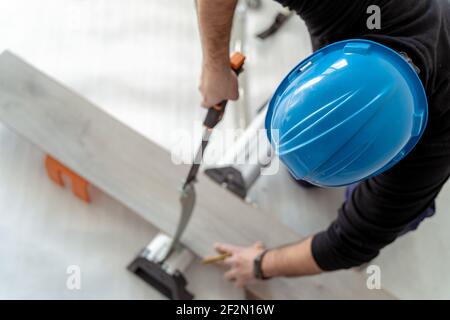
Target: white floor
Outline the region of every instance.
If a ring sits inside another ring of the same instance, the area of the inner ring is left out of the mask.
[[[7,48],[18,54],[40,69],[65,83],[128,124],[167,148],[177,145],[167,127],[196,131],[205,110],[198,109],[199,97],[196,89],[200,62],[200,51],[192,1],[131,0],[125,3],[119,0],[48,0],[37,2],[0,0],[0,50]],[[47,180],[42,165],[42,153],[1,125],[0,130],[0,253],[0,298],[129,298],[150,299],[161,297],[124,268],[137,251],[149,241],[156,230],[127,209],[94,189],[94,203],[88,206],[75,199],[68,191],[56,187]],[[383,287],[400,298],[450,298],[450,275],[446,271],[450,265],[450,235],[446,230],[450,223],[450,187],[446,187],[438,200],[438,215],[428,221],[416,232],[404,237],[385,250],[374,262],[381,266]],[[261,11],[248,13],[248,30],[246,75],[248,84],[247,97],[254,109],[270,95],[281,76],[311,51],[305,25],[294,16],[277,36],[262,43],[252,35],[269,24],[279,5],[266,0]],[[251,194],[257,204],[276,215],[303,233],[312,233],[325,227],[333,218],[342,200],[342,190],[302,190],[293,183],[284,169],[277,175],[260,179]],[[199,298],[242,298],[242,293],[223,282],[217,270],[198,266],[190,270],[191,285]],[[80,265],[83,276],[81,291],[71,291],[66,288],[66,267],[71,264]],[[234,127],[233,117],[230,111],[223,127]]]

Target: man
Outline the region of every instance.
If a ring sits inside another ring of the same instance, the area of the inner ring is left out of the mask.
[[[298,0],[278,0],[284,5],[297,12],[305,21],[315,50],[337,41],[356,38],[372,40],[406,54],[418,70],[421,83],[425,89],[428,102],[428,123],[421,139],[415,148],[403,159],[389,170],[363,181],[349,189],[347,199],[338,212],[338,217],[326,230],[307,238],[301,242],[266,250],[260,242],[248,248],[227,244],[215,244],[216,251],[233,254],[224,262],[229,268],[224,277],[241,287],[252,281],[280,276],[302,276],[358,266],[376,257],[381,249],[406,232],[415,229],[422,220],[434,213],[434,200],[450,174],[450,76],[448,59],[450,55],[450,8],[448,0],[372,0],[368,1]],[[226,99],[234,100],[238,98],[238,80],[229,67],[229,48],[230,32],[236,0],[197,0],[198,17],[203,51],[203,62],[200,86],[204,106],[208,107]],[[370,30],[367,25],[367,7],[375,5],[381,9],[381,28]]]

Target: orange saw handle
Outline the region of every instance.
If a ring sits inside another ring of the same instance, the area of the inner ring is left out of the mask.
[[[213,129],[220,121],[222,118],[228,101],[224,100],[218,104],[213,106],[209,108],[205,119],[203,123],[204,126],[209,129]],[[236,52],[231,55],[230,61],[230,65],[233,71],[238,75],[243,69],[243,65],[245,60],[245,56],[242,53]]]

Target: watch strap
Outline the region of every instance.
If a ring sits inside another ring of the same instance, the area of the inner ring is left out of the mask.
[[[254,260],[253,269],[254,276],[256,279],[263,280],[269,279],[269,277],[265,277],[263,273],[262,266],[262,262],[264,257],[269,250],[267,249],[265,249],[265,250],[258,254]]]

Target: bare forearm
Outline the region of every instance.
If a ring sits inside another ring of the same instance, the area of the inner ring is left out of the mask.
[[[313,258],[311,248],[312,237],[310,237],[299,243],[293,244],[276,249],[270,250],[264,257],[262,265],[262,269],[265,276],[270,277],[284,276],[287,277],[294,277],[317,274],[323,272],[321,270]]]
[[[229,45],[234,11],[236,6],[237,0],[197,0],[197,11],[200,34],[202,45],[203,59],[203,63],[207,65],[221,68],[225,67],[229,67]]]

